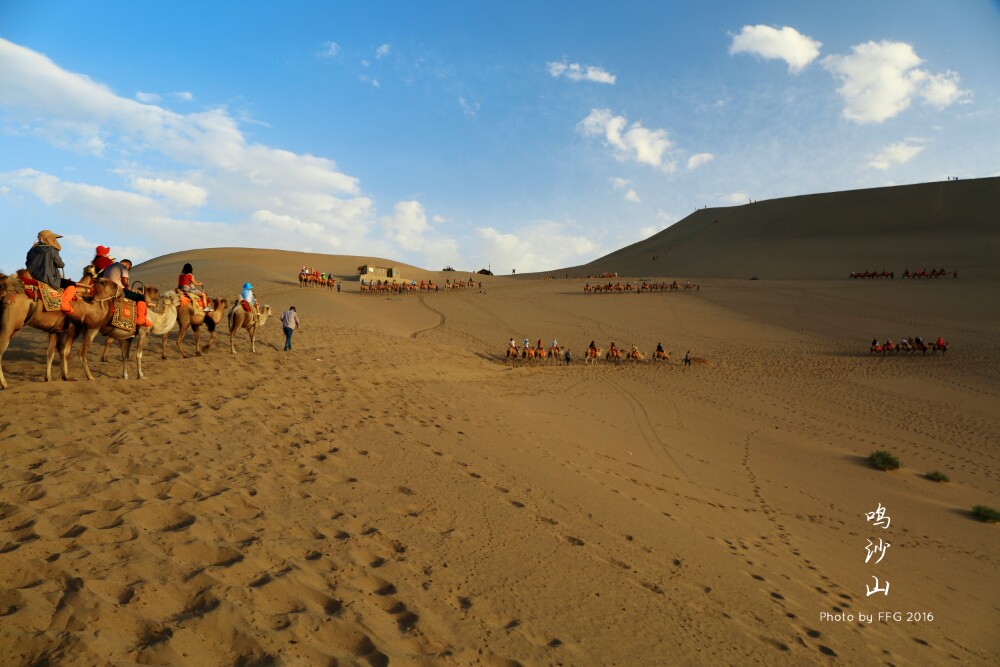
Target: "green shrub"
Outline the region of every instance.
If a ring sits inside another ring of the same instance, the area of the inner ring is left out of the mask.
[[[926,474],[925,477],[929,480],[937,482],[950,482],[949,477],[945,474],[935,470]]]
[[[990,507],[982,505],[978,505],[972,508],[972,514],[984,522],[993,523],[1000,521],[1000,512]]]
[[[874,452],[868,457],[868,461],[877,468],[881,470],[897,470],[900,466],[899,459],[884,450],[879,450]]]

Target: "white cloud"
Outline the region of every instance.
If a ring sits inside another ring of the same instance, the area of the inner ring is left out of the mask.
[[[137,92],[135,95],[135,99],[140,102],[147,104],[155,104],[160,102],[163,100],[163,96],[157,93],[143,92]],[[192,101],[194,97],[192,93],[187,91],[176,91],[168,94],[169,96],[182,101]]]
[[[895,143],[886,146],[877,154],[873,157],[868,166],[872,168],[884,171],[894,164],[903,164],[911,160],[924,150],[924,146],[913,143],[919,141],[914,139]]]
[[[598,251],[600,246],[584,236],[574,233],[573,225],[549,221],[538,221],[512,232],[502,232],[492,227],[478,228],[476,233],[484,243],[483,253],[493,267],[505,267],[498,270],[515,269],[521,273],[551,269],[576,264],[589,259]],[[543,245],[538,243],[539,238],[547,239]]]
[[[764,25],[748,26],[742,28],[740,33],[734,37],[729,49],[729,54],[750,53],[765,59],[781,59],[787,63],[790,72],[795,73],[800,72],[818,57],[822,43],[804,35],[793,28],[787,26],[779,29]]]
[[[391,51],[391,44],[385,43],[376,48],[375,55],[376,59],[381,59],[389,55]]]
[[[357,249],[381,242],[368,236],[375,226],[373,201],[361,194],[358,179],[340,172],[332,159],[297,153],[252,142],[223,108],[185,114],[118,96],[107,87],[83,75],[63,70],[43,55],[0,38],[0,124],[28,128],[57,147],[113,154],[128,161],[128,169],[108,169],[106,173],[122,175],[122,189],[68,181],[28,168],[0,175],[0,184],[15,196],[26,192],[47,205],[61,208],[66,219],[83,219],[100,228],[118,230],[119,238],[130,239],[129,244],[154,243],[161,253],[189,246],[196,239],[207,247],[233,245],[241,238],[246,245],[280,248]],[[269,224],[279,222],[296,233],[276,233]]]
[[[832,55],[823,59],[822,65],[842,83],[837,92],[845,103],[843,117],[859,123],[879,123],[897,115],[909,107],[914,97],[920,97],[932,106],[942,109],[967,96],[969,92],[960,90],[958,74],[950,71],[939,74],[932,74],[916,67],[922,63],[911,45],[901,42],[870,42],[852,46],[852,53],[848,55]]]
[[[626,179],[619,177],[614,177],[610,179],[615,190],[624,188],[630,181]]]
[[[629,202],[636,203],[640,203],[641,201],[639,197],[634,189],[629,189],[624,196],[624,200]]]
[[[642,239],[646,239],[661,231],[661,229],[653,226],[647,226],[639,228],[639,232]]]
[[[708,163],[714,159],[714,155],[710,153],[698,153],[690,157],[687,162],[687,169],[690,170],[696,169],[701,166]]]
[[[616,76],[597,66],[582,66],[577,63],[571,63],[563,62],[548,62],[547,67],[550,75],[554,78],[564,77],[572,81],[585,81],[613,85],[616,83]]]
[[[420,254],[429,267],[456,263],[459,256],[456,240],[442,237],[430,226],[426,212],[422,204],[416,200],[400,202],[395,205],[393,215],[383,217],[380,221],[387,237],[400,247]]]
[[[460,97],[458,100],[461,107],[466,115],[477,116],[480,109],[480,104],[477,102],[469,102],[464,97]]]
[[[739,191],[728,194],[720,195],[717,198],[722,202],[730,204],[735,204],[748,203],[749,199],[749,194],[745,191]]]
[[[624,116],[614,116],[609,109],[593,109],[590,114],[577,125],[577,131],[584,137],[603,137],[604,141],[613,148],[616,159],[623,161],[630,160],[649,165],[666,173],[672,173],[676,168],[676,163],[667,161],[666,154],[671,144],[664,129],[650,130],[645,128],[638,122],[628,125]]]
[[[340,47],[335,41],[325,41],[321,46],[320,51],[316,54],[320,57],[325,58],[332,58],[338,55],[340,51]]]
[[[206,189],[187,182],[168,179],[136,177],[131,182],[132,188],[146,195],[158,195],[171,200],[183,206],[199,207],[204,205],[209,197]]]

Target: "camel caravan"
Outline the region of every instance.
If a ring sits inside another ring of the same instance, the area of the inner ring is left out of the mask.
[[[329,273],[320,272],[319,270],[303,266],[298,275],[299,287],[309,287],[340,291],[340,287],[337,280]]]
[[[572,365],[572,354],[570,348],[561,348],[555,340],[546,347],[540,339],[534,346],[526,341],[524,346],[518,346],[512,338],[504,354],[506,365],[511,368],[559,364]],[[662,343],[658,343],[654,352],[650,355],[643,353],[634,343],[629,350],[620,349],[612,342],[607,352],[600,348],[592,341],[584,353],[583,361],[584,365],[596,365],[600,361],[610,364],[652,364],[669,362],[672,355],[663,348]]]
[[[687,290],[700,290],[700,286],[690,281],[681,284],[676,279],[672,282],[651,282],[643,280],[634,284],[628,281],[623,284],[622,282],[591,285],[588,281],[583,288],[584,293],[626,293],[661,292]]]
[[[418,294],[426,292],[433,292],[450,291],[476,287],[479,283],[473,279],[463,280],[457,280],[446,279],[444,285],[440,285],[430,280],[422,280],[418,282],[413,280],[381,279],[370,279],[366,282],[362,277],[360,281],[360,294],[377,295],[392,294],[396,295],[407,294]]]
[[[877,338],[873,339],[870,345],[870,355],[888,356],[905,352],[910,354],[919,351],[923,354],[930,352],[934,354],[938,352],[946,353],[950,344],[941,337],[932,343],[926,343],[920,336],[908,338],[904,337],[895,343],[891,339],[887,339],[884,343],[880,343]]]
[[[411,294],[423,292],[440,292],[440,286],[429,280],[422,280],[418,283],[415,281],[379,280],[366,282],[362,278],[360,286],[360,293],[371,295],[396,294]]]
[[[62,261],[58,256],[60,235],[44,230],[28,255],[27,267],[11,275],[0,274],[0,390],[9,388],[2,369],[2,359],[14,335],[27,326],[48,333],[45,380],[52,380],[52,363],[58,354],[62,380],[70,380],[69,361],[72,345],[78,337],[81,341],[78,353],[87,380],[95,379],[89,367],[88,352],[98,334],[106,336],[102,361],[107,361],[112,343],[118,341],[122,354],[122,379],[128,379],[128,360],[134,343],[135,349],[136,378],[144,377],[142,366],[143,351],[150,335],[161,335],[161,358],[166,358],[167,334],[175,328],[179,329],[176,345],[182,357],[190,357],[183,344],[188,328],[193,332],[195,356],[207,352],[215,340],[219,323],[226,317],[230,330],[231,353],[235,354],[235,339],[240,330],[246,330],[250,338],[251,352],[255,352],[256,335],[272,313],[269,306],[258,306],[252,294],[252,284],[246,283],[241,297],[227,310],[228,300],[208,297],[193,278],[190,265],[184,265],[177,289],[162,293],[157,287],[128,281],[129,260],[116,261],[109,256],[110,249],[99,246],[93,262],[86,267],[80,280],[75,282],[61,278]],[[209,341],[202,347],[200,331],[203,324],[210,334]]]

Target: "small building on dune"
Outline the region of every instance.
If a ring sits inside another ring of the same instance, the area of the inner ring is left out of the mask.
[[[395,267],[382,267],[366,264],[358,267],[358,279],[371,281],[376,280],[392,280],[401,281],[402,277],[400,271]]]

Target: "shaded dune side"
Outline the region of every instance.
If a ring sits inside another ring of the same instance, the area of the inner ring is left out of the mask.
[[[993,277],[1000,275],[1000,177],[788,197],[734,207],[701,209],[656,235],[583,265],[559,271],[579,275],[613,272],[636,276],[681,276],[731,278],[814,279],[843,278],[855,270],[891,270],[899,276],[905,268],[942,268],[959,271],[962,276]]]

